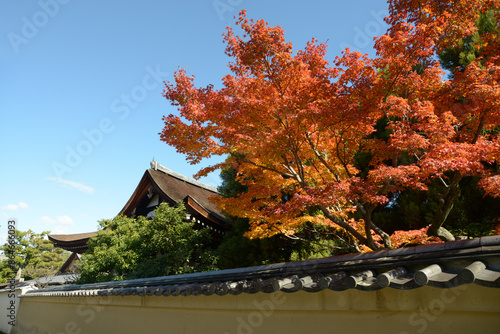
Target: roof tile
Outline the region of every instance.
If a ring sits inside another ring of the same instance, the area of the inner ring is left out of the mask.
[[[362,254],[356,254],[303,261],[218,271],[115,282],[55,287],[28,292],[21,297],[42,296],[85,296],[106,295],[173,296],[221,295],[245,293],[249,294],[261,292],[270,293],[280,291],[292,293],[298,291],[316,292],[326,289],[337,291],[352,289],[372,291],[389,287],[402,290],[419,288],[426,285],[443,288],[449,288],[473,283],[489,287],[500,288],[500,237],[483,237],[476,240],[466,240],[456,241],[445,244],[417,246],[408,251],[400,249]]]

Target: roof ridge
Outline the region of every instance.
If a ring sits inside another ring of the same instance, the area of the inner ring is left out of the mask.
[[[183,181],[187,182],[199,187],[216,193],[218,192],[216,187],[212,186],[188,177],[176,172],[160,164],[153,158],[153,159],[150,164],[152,169],[157,170]]]

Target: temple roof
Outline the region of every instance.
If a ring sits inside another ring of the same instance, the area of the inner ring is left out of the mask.
[[[152,192],[158,193],[173,205],[184,200],[187,209],[195,211],[216,224],[223,226],[228,223],[223,214],[209,198],[217,195],[217,189],[213,187],[175,172],[159,164],[153,159],[150,169],[146,170],[139,184],[129,200],[119,214],[128,216],[132,215],[134,209],[138,207],[142,199],[149,193],[151,198]]]
[[[89,238],[97,235],[97,232],[88,232],[86,233],[66,234],[51,234],[49,235],[49,239],[54,242],[58,242],[62,243],[67,242],[72,242],[81,240],[90,239]]]
[[[159,164],[154,159],[151,163],[151,168],[146,170],[134,192],[123,208],[118,214],[133,217],[141,215],[146,216],[151,213],[161,201],[167,201],[171,206],[183,201],[189,214],[195,223],[201,227],[207,227],[211,229],[214,240],[220,240],[225,230],[229,228],[229,222],[224,218],[223,214],[209,198],[213,196],[217,196],[217,189],[198,181],[175,172]],[[97,231],[93,232],[72,234],[51,234],[48,236],[55,246],[81,254],[86,251],[89,238],[97,235]],[[155,195],[159,196],[158,202],[153,202],[155,199]]]
[[[55,247],[57,247],[80,254],[84,253],[87,249],[87,243],[90,237],[97,236],[98,231],[83,233],[71,234],[49,234],[48,236],[49,240],[53,242]]]
[[[500,288],[500,236],[489,236],[479,238],[382,251],[338,256],[325,258],[235,269],[114,282],[67,286],[29,292],[22,297],[39,296],[101,296],[154,295],[159,296],[218,295],[265,292],[270,293],[280,291],[292,293],[299,291],[316,292],[328,289],[334,291],[353,289],[372,291],[388,288],[405,290],[428,286],[444,288],[451,288],[471,283],[494,288]]]

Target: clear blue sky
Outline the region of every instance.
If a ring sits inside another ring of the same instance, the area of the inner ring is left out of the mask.
[[[265,20],[284,29],[286,39],[292,42],[295,50],[301,49],[313,37],[329,45],[328,57],[331,61],[345,47],[372,54],[372,37],[384,33],[386,28],[381,18],[387,15],[386,1],[368,0],[347,2],[327,0],[320,1],[208,0],[171,1],[149,0],[141,1],[49,0],[31,1],[1,0],[0,5],[0,141],[1,145],[0,202],[0,237],[2,244],[7,233],[7,219],[11,217],[18,219],[18,229],[38,232],[67,233],[96,231],[98,220],[115,216],[127,202],[153,157],[164,166],[190,177],[202,167],[187,164],[184,157],[158,139],[163,115],[178,112],[162,96],[163,80],[171,80],[175,70],[182,67],[195,76],[197,86],[214,85],[219,88],[221,79],[228,71],[222,36],[226,26],[234,26],[233,16],[245,8],[249,18]],[[218,173],[201,181],[215,186],[220,182]]]

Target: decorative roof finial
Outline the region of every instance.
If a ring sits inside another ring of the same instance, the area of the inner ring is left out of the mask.
[[[157,170],[157,165],[158,165],[154,158],[153,159],[150,164],[152,169]]]

